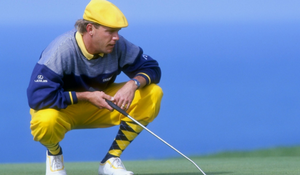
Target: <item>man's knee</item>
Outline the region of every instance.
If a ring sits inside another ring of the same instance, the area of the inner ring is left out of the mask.
[[[144,99],[151,103],[151,104],[155,106],[158,105],[160,106],[161,101],[163,94],[162,88],[159,86],[155,84],[151,84],[145,87],[146,88],[141,89],[141,95],[140,100],[142,101]]]
[[[150,90],[150,94],[158,100],[159,100],[159,104],[163,95],[163,92],[161,87],[155,84],[152,84],[147,87],[152,90]]]
[[[135,106],[135,110],[133,110],[131,114],[138,120],[140,121],[144,121],[149,123],[153,121],[157,116],[159,112],[161,103],[161,101],[163,94],[162,88],[155,84],[151,84],[147,86],[138,91],[140,92],[135,98],[136,102]]]
[[[31,123],[30,129],[35,141],[39,141],[43,144],[51,144],[60,142],[64,137],[65,133],[71,129],[71,126],[68,122],[64,121],[58,110],[52,109],[47,109],[38,111],[31,110],[32,119],[30,125]]]

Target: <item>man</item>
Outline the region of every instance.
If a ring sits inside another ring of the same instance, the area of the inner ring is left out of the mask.
[[[31,117],[31,132],[35,141],[38,141],[47,148],[46,155],[46,175],[66,175],[63,160],[63,153],[59,143],[64,138],[65,133],[73,129],[92,128],[102,128],[120,125],[120,128],[108,152],[101,161],[98,172],[99,175],[132,175],[132,171],[127,171],[121,161],[120,157],[125,148],[131,143],[142,130],[140,126],[120,114],[107,104],[105,99],[112,101],[131,115],[145,126],[154,120],[158,114],[163,93],[161,89],[157,84],[160,80],[161,72],[157,62],[149,56],[144,54],[142,49],[131,43],[117,33],[120,29],[128,26],[127,20],[121,11],[110,2],[103,0],[91,0],[84,12],[83,19],[78,20],[75,25],[76,29],[59,36],[43,51],[40,58],[33,71],[27,92]],[[122,71],[131,79],[124,83],[114,83],[116,76]]]

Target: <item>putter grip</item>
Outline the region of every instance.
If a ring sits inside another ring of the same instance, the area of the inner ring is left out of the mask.
[[[117,111],[121,113],[125,116],[128,116],[128,114],[118,106],[111,101],[110,101],[106,99],[105,99],[108,104],[113,108],[117,110]]]

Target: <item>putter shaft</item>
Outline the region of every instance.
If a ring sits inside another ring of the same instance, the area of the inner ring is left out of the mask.
[[[198,170],[204,175],[206,175],[198,165],[193,161],[185,155],[171,145],[161,138],[154,133],[146,127],[132,117],[119,107],[115,104],[112,102],[108,100],[105,101],[111,106],[111,107],[115,109],[119,112],[133,121],[144,129],[146,130],[161,141],[167,145],[181,155],[188,160],[197,167]]]

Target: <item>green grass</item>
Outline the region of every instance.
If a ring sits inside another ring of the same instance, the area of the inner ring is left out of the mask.
[[[280,148],[247,152],[228,152],[215,154],[213,155],[197,157],[191,157],[192,160],[196,162],[207,175],[275,175],[295,175],[300,174],[300,147],[294,147],[292,148]],[[135,161],[123,161],[127,169],[132,171],[137,175],[199,175],[201,174],[193,164],[184,158],[176,158],[172,159],[155,160]],[[39,175],[45,174],[45,163],[33,163],[29,164],[0,164],[0,175]],[[68,175],[97,175],[99,162],[66,162],[65,165]]]
[[[253,151],[241,151],[227,152],[223,152],[211,155],[205,156],[208,157],[214,157],[218,158],[223,157],[229,158],[230,157],[292,157],[300,157],[300,147],[279,147],[275,148],[265,149]]]

